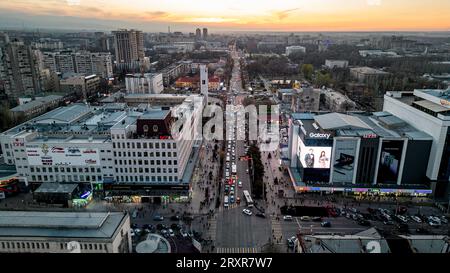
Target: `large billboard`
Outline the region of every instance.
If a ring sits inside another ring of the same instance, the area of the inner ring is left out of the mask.
[[[377,181],[378,183],[395,184],[397,183],[402,154],[404,142],[403,140],[383,140],[381,150],[378,174]]]
[[[301,138],[298,136],[298,144],[299,149],[297,154],[303,167],[306,168],[317,168],[326,169],[330,168],[331,154],[332,147],[309,146],[305,146]]]
[[[332,182],[335,183],[352,183],[355,173],[356,159],[358,140],[354,138],[350,139],[343,139],[335,138],[335,145],[333,161]]]
[[[26,150],[29,164],[33,166],[38,165],[64,165],[87,166],[100,166],[100,158],[98,149],[85,148],[69,147],[64,147],[53,145],[42,144],[37,146],[27,146]]]

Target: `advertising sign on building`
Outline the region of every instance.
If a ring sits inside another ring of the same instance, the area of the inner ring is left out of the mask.
[[[331,147],[309,146],[305,146],[301,138],[299,136],[298,139],[299,149],[297,154],[300,160],[300,161],[304,168],[319,168],[326,169],[330,168],[331,154]]]
[[[358,139],[354,138],[340,139],[342,138],[335,138],[333,162],[332,171],[332,183],[352,183],[355,172],[357,148],[358,144]]]
[[[392,184],[396,184],[398,179],[401,160],[404,142],[404,140],[383,140],[381,150],[377,182],[379,183]]]
[[[37,146],[27,146],[26,150],[29,164],[33,166],[36,165],[64,165],[87,166],[96,166],[100,165],[100,161],[98,149],[85,148],[69,147],[62,147],[58,146],[48,145],[44,143],[44,144]]]

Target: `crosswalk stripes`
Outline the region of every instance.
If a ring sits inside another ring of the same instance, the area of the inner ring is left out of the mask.
[[[216,253],[259,253],[258,248],[254,247],[242,247],[226,248],[218,247],[220,248],[216,248]]]
[[[238,207],[241,206],[236,203],[232,203],[234,204],[230,204],[228,207],[224,207],[223,205],[219,207],[219,212],[223,212],[224,210],[233,209]]]
[[[208,222],[209,226],[208,230],[206,234],[207,235],[206,238],[208,239],[215,240],[216,238],[217,220],[215,219],[209,219]]]
[[[282,235],[282,229],[279,221],[275,219],[271,219],[271,224],[273,232],[273,236],[275,236],[275,239],[280,238]]]

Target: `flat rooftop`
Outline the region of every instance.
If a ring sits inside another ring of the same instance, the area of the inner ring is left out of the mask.
[[[29,111],[37,107],[43,106],[53,101],[57,101],[63,99],[63,96],[55,95],[50,95],[48,96],[36,99],[24,104],[18,106],[11,109],[12,112],[24,112]]]
[[[307,133],[335,132],[335,136],[364,136],[370,134],[375,134],[380,137],[392,137],[405,138],[419,140],[432,140],[432,137],[424,132],[416,129],[401,119],[388,112],[376,112],[372,113],[351,113],[347,114],[337,113],[326,113],[322,114],[304,113],[293,113],[292,116],[294,120],[301,120],[304,128]]]
[[[126,213],[118,212],[49,212],[27,211],[0,211],[0,237],[45,237],[68,238],[111,238],[126,217]]]
[[[355,71],[359,73],[366,74],[373,74],[386,75],[390,73],[381,70],[369,67],[353,67],[355,68],[351,68],[351,71]]]
[[[74,183],[57,183],[52,182],[48,183],[42,183],[39,187],[35,192],[36,193],[66,193],[68,194],[73,193],[78,186],[78,184]]]

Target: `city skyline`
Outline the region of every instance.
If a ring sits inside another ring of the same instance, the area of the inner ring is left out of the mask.
[[[427,2],[416,0],[411,1],[399,0],[388,1],[378,0],[359,0],[341,1],[321,0],[313,2],[286,0],[281,3],[269,0],[240,2],[233,0],[224,2],[214,1],[190,1],[188,6],[184,1],[174,0],[161,2],[136,0],[132,5],[126,5],[116,0],[109,1],[101,0],[88,1],[82,0],[44,0],[37,3],[29,0],[18,0],[0,3],[0,26],[10,28],[22,27],[31,25],[35,28],[59,28],[63,21],[65,28],[102,29],[114,29],[120,26],[140,28],[145,31],[166,31],[169,25],[176,31],[194,31],[196,27],[207,27],[214,31],[402,31],[448,31],[450,27],[450,2],[437,0]],[[416,15],[418,10],[422,11],[420,16]]]

